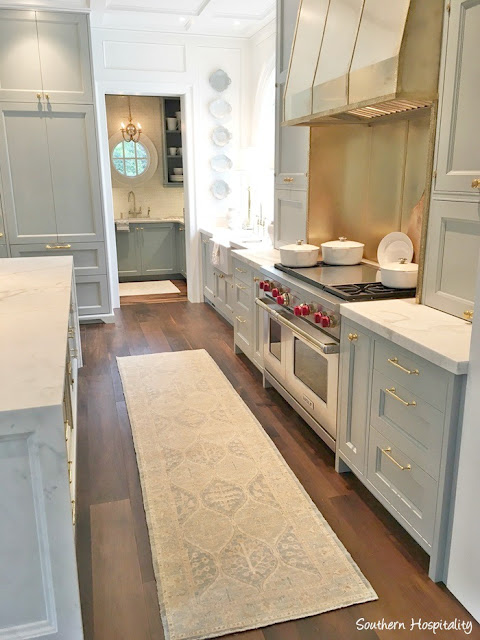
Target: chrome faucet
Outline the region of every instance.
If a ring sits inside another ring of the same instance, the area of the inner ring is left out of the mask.
[[[128,202],[130,202],[132,198],[133,200],[133,211],[131,207],[128,212],[128,216],[137,217],[137,216],[142,214],[142,212],[141,205],[138,211],[136,209],[136,199],[135,195],[133,191],[128,192]]]

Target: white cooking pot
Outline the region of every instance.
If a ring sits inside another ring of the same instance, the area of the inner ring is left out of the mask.
[[[384,264],[380,266],[381,274],[381,281],[383,285],[387,287],[400,289],[415,288],[417,284],[418,272],[418,264],[407,262],[404,257],[397,262]]]
[[[338,240],[326,242],[321,244],[322,250],[322,259],[326,264],[335,265],[354,265],[360,263],[363,257],[364,244],[359,242],[349,241],[344,237],[340,237]]]
[[[296,244],[286,245],[280,248],[280,260],[282,265],[289,267],[308,267],[315,266],[318,261],[318,257],[319,247],[308,244],[304,244],[302,240],[298,240]]]

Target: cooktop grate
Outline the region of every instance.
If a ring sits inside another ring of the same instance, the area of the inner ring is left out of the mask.
[[[397,289],[387,287],[380,283],[377,282],[373,283],[348,284],[342,285],[326,286],[324,290],[346,301],[352,302],[361,301],[366,301],[401,298],[408,298],[415,297],[416,293],[416,288],[406,289]]]

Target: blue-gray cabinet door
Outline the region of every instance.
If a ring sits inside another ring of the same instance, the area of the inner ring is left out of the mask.
[[[141,226],[140,243],[140,251],[142,259],[142,271],[143,275],[154,275],[171,274],[176,272],[176,242],[175,225],[172,223],[145,223]]]
[[[3,205],[10,244],[41,243],[57,243],[57,230],[53,189],[52,184],[46,122],[47,116],[46,108],[26,103],[5,103],[0,103],[0,171],[2,182]],[[64,185],[64,189],[68,189],[69,185]]]
[[[142,264],[140,252],[140,244],[141,240],[140,235],[141,231],[139,225],[130,224],[130,232],[124,231],[116,231],[116,238],[118,273],[120,277],[125,276],[140,276],[142,272]]]
[[[177,271],[186,277],[186,258],[185,227],[183,224],[179,224],[177,230]]]

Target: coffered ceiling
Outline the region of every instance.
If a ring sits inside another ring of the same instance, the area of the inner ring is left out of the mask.
[[[90,11],[92,15],[92,24],[97,27],[150,30],[157,30],[174,33],[187,33],[199,35],[250,37],[275,18],[275,0],[14,0],[0,0],[0,6],[38,8],[83,10]]]

